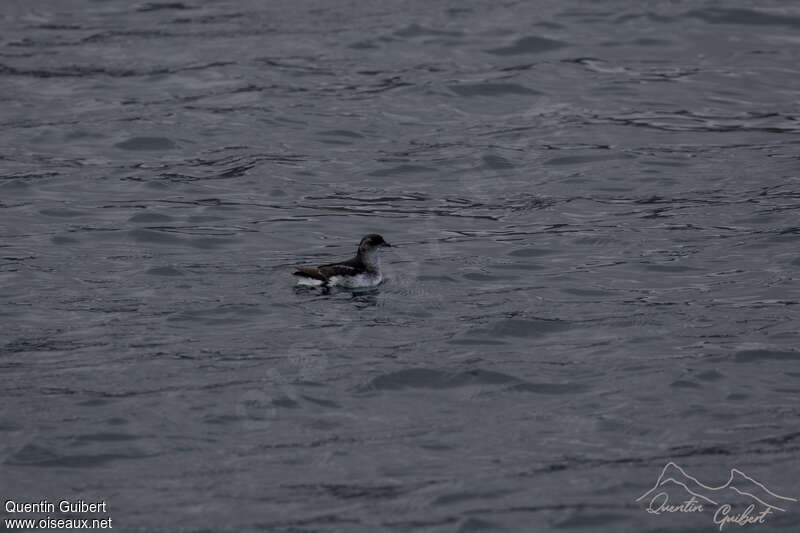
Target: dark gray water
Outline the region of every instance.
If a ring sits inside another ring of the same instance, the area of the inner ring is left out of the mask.
[[[736,467],[783,496],[798,497],[800,434],[800,222],[800,10],[796,2],[652,2],[445,2],[200,1],[168,2],[4,0],[0,19],[0,497],[17,501],[105,500],[115,528],[122,531],[431,532],[514,531],[717,531],[707,510],[703,515],[648,514],[639,498],[670,459],[710,485],[721,485]],[[379,232],[397,247],[383,256],[387,281],[376,290],[358,293],[294,289],[291,266],[348,258],[364,233]],[[796,531],[800,502],[750,531]]]

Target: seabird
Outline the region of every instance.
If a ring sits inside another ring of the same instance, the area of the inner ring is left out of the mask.
[[[380,248],[392,246],[377,234],[368,234],[362,238],[355,257],[345,261],[313,267],[295,266],[296,270],[293,274],[301,278],[298,283],[310,285],[357,287],[374,286],[382,281],[378,252]]]

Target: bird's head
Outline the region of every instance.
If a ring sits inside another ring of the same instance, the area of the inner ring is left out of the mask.
[[[384,239],[381,235],[375,234],[368,234],[361,239],[358,250],[359,254],[371,253],[382,247],[390,247],[391,245],[387,242]]]

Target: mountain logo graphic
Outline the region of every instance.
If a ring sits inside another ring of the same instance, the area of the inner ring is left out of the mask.
[[[741,526],[749,524],[764,523],[767,516],[777,512],[786,512],[790,505],[797,502],[796,498],[780,495],[768,489],[765,485],[736,468],[731,468],[727,482],[718,486],[711,486],[703,483],[689,474],[674,462],[669,462],[663,468],[654,486],[636,499],[638,503],[646,500],[649,504],[646,510],[651,514],[703,512],[707,508],[715,508],[714,521],[721,529],[728,523],[733,523]],[[670,497],[685,498],[679,504],[670,503]]]

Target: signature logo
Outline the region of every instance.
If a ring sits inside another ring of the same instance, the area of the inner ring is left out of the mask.
[[[647,503],[646,512],[657,515],[673,513],[703,513],[708,510],[713,512],[712,519],[721,532],[727,524],[742,526],[765,523],[771,515],[781,512],[786,512],[789,505],[798,501],[797,499],[780,495],[770,490],[763,484],[738,469],[733,468],[726,483],[717,487],[704,484],[673,462],[669,462],[663,468],[654,486],[635,500]]]

